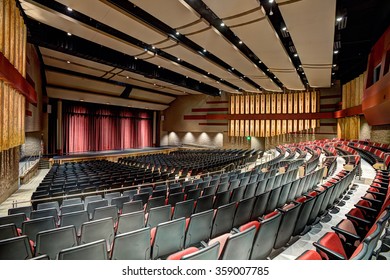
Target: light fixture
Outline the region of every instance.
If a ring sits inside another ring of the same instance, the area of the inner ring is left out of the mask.
[[[338,54],[339,52],[340,51],[336,50],[335,49],[334,54]]]
[[[69,7],[67,7],[67,10],[71,12],[72,10],[73,12],[73,9]]]
[[[341,22],[343,20],[343,16],[342,18],[341,16],[336,19],[337,22]]]
[[[298,57],[298,54],[296,53],[295,52],[294,57]]]
[[[180,61],[182,59],[178,58],[177,57],[177,61]]]
[[[231,70],[234,71],[236,69],[232,67]]]
[[[84,99],[80,99],[81,102],[84,102]]]
[[[158,68],[161,68],[160,64],[159,66],[158,64]]]
[[[221,22],[220,25],[222,27],[226,26],[225,25],[225,23]]]
[[[69,36],[71,36],[73,35],[69,32],[67,32],[68,37]]]
[[[244,43],[240,40],[239,43],[240,44]]]
[[[287,29],[288,28],[284,27],[283,26],[282,31],[286,31]]]
[[[267,2],[272,3],[274,2],[274,0],[270,0]]]
[[[272,7],[271,7],[269,15],[272,16],[273,14]]]
[[[138,58],[136,57],[133,59],[138,60]]]
[[[155,46],[152,46],[152,49],[155,49]]]
[[[206,53],[208,51],[205,49],[203,49],[203,52]]]
[[[177,30],[176,33],[177,36],[180,35],[180,34]]]
[[[207,75],[210,75],[210,72],[208,72]]]
[[[72,62],[68,61],[67,60],[67,64],[70,64]]]
[[[338,64],[333,64],[333,67],[336,67],[337,65]]]
[[[335,72],[332,72],[332,75],[335,75]]]
[[[129,76],[126,76],[126,79],[129,79]]]

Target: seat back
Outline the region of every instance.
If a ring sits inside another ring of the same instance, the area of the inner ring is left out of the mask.
[[[269,213],[275,210],[278,202],[279,201],[279,197],[281,192],[281,186],[280,186],[275,189],[272,189],[270,192],[270,194],[265,211],[265,213]]]
[[[228,190],[229,188],[229,182],[221,182],[217,187],[217,193],[223,192]]]
[[[57,226],[55,222],[54,217],[44,217],[42,218],[38,218],[36,219],[23,222],[22,227],[22,233],[23,235],[27,235],[29,239],[33,241],[35,244],[36,238],[36,236],[38,232],[46,230],[53,229]]]
[[[120,197],[116,197],[111,199],[111,205],[115,205],[118,209],[118,210],[122,210],[124,203],[130,202],[130,197],[128,196],[124,196]]]
[[[194,206],[194,200],[190,199],[185,201],[179,202],[175,205],[174,211],[172,215],[172,220],[183,217],[185,218],[189,218],[193,212]]]
[[[266,209],[267,203],[268,200],[270,195],[270,191],[262,193],[260,195],[256,196],[255,204],[253,208],[251,216],[251,220],[256,220],[264,214]]]
[[[196,202],[196,206],[194,212],[195,213],[199,213],[207,210],[212,209],[213,205],[213,201],[214,197],[213,195],[206,195],[208,196],[203,196],[199,198],[198,199]]]
[[[92,220],[96,220],[109,217],[113,218],[114,224],[118,221],[118,211],[116,207],[117,206],[110,205],[112,206],[107,206],[96,208],[95,209],[93,213]]]
[[[207,242],[209,240],[212,228],[214,211],[212,209],[200,213],[194,214],[190,217],[188,225],[186,231],[185,246],[183,247],[187,248],[193,245],[196,245],[203,241]]]
[[[296,199],[295,201],[300,203],[302,204],[298,216],[292,235],[295,236],[303,232],[305,228],[308,223],[311,211],[312,211],[315,201],[315,197],[309,197],[311,196],[305,197],[306,196]]]
[[[85,208],[86,209],[89,202],[100,200],[102,199],[102,196],[100,195],[90,195],[92,196],[87,196],[84,198],[84,202]]]
[[[45,208],[47,209],[36,210],[31,212],[30,217],[31,220],[39,218],[47,217],[51,217],[50,216],[54,218],[56,223],[58,222],[58,214],[57,209],[53,208]]]
[[[77,235],[80,236],[81,232],[81,228],[82,224],[89,221],[89,219],[87,211],[76,211],[78,212],[73,212],[61,215],[61,227],[72,225],[74,225],[75,226]]]
[[[63,249],[72,247],[77,246],[77,242],[76,231],[75,226],[68,226],[64,227],[58,228],[39,232],[37,235],[36,244],[35,255],[37,256],[47,254],[52,260],[57,258],[57,254]]]
[[[0,260],[24,260],[31,259],[33,256],[31,249],[30,243],[28,238],[26,235],[22,235],[24,236],[21,236],[0,240]]]
[[[282,218],[277,235],[274,246],[275,249],[278,249],[284,246],[290,239],[294,230],[300,209],[301,205],[301,203],[297,203],[291,202],[291,203],[287,205],[282,208],[279,208],[279,210],[282,214]]]
[[[117,234],[121,234],[124,233],[129,232],[143,228],[145,225],[145,216],[144,211],[140,210],[142,211],[133,212],[120,215],[118,223]]]
[[[59,205],[58,201],[53,201],[49,202],[41,203],[37,204],[37,210],[47,209],[51,208],[55,208],[57,210],[57,214],[59,213],[60,209],[59,210]]]
[[[257,196],[265,192],[266,187],[268,179],[264,179],[262,180],[257,182],[257,186],[255,195]]]
[[[89,219],[91,219],[93,218],[93,214],[96,208],[100,208],[103,207],[108,206],[108,201],[105,199],[101,199],[103,200],[98,200],[90,202],[87,205],[87,210],[89,217]]]
[[[270,177],[269,177],[266,184],[265,191],[269,191],[275,188],[276,187],[278,186],[275,185],[275,181],[276,177],[274,176]]]
[[[234,189],[233,190],[230,198],[230,202],[237,202],[242,199],[243,196],[246,188],[246,186],[241,186],[239,187],[238,187]]]
[[[201,249],[199,251],[186,255],[181,258],[181,260],[217,260],[218,258],[220,247],[220,243],[218,242],[216,242],[211,245]]]
[[[173,207],[179,202],[184,201],[185,194],[184,192],[180,192],[178,193],[170,194],[168,197],[168,204],[169,204]]]
[[[221,254],[220,259],[225,260],[249,260],[252,249],[253,242],[256,232],[256,228],[257,227],[253,226],[243,231],[229,236],[223,249]]]
[[[121,196],[120,192],[112,192],[110,193],[106,193],[104,196],[104,200],[105,198],[108,202],[108,205],[111,205],[111,200],[114,198],[119,197]]]
[[[150,228],[148,227],[130,232],[115,235],[111,259],[114,260],[149,260],[150,258],[151,246],[150,239],[151,241]]]
[[[165,197],[163,196],[159,196],[161,197],[153,197],[148,200],[146,207],[146,212],[149,212],[150,210],[150,209],[163,206],[165,205]]]
[[[300,179],[295,179],[297,180],[294,180],[291,184],[290,190],[288,196],[287,201],[293,201],[297,196],[296,194],[300,183]]]
[[[251,255],[250,260],[263,260],[267,258],[270,254],[274,246],[277,234],[280,224],[282,216],[278,210],[264,216],[261,222],[254,241]]]
[[[8,211],[8,215],[18,214],[20,213],[24,213],[26,216],[26,218],[30,218],[30,214],[33,210],[32,206],[21,206],[23,207],[9,208]]]
[[[130,189],[132,190],[127,190],[123,191],[122,196],[125,197],[129,197],[130,200],[132,200],[137,193],[137,189]]]
[[[127,202],[123,203],[122,214],[131,213],[139,211],[144,210],[144,208],[142,204],[142,201],[138,200],[139,201],[135,201]]]
[[[233,223],[233,227],[237,227],[246,223],[250,221],[252,212],[256,199],[255,197],[251,197],[249,198],[240,200],[237,206],[234,217]]]
[[[4,225],[1,225],[0,228],[0,240],[6,239],[19,236],[18,235],[18,232],[15,224],[8,224]]]
[[[235,179],[235,180],[230,181],[229,189],[230,191],[238,187],[240,183],[240,180],[239,179]]]
[[[213,208],[215,209],[221,206],[228,204],[230,199],[230,191],[224,191],[226,192],[221,192],[216,194],[215,199],[213,204]]]
[[[107,253],[106,241],[103,239],[100,240],[96,241],[77,246],[61,250],[58,255],[59,260],[108,260]]]
[[[82,211],[84,210],[84,204],[82,203],[78,203],[80,204],[73,204],[69,205],[61,206],[60,211],[61,211],[61,215],[73,212]]]
[[[198,189],[191,190],[187,193],[186,200],[190,200],[191,199],[195,201],[200,197],[201,193],[202,190],[198,188]]]
[[[245,191],[244,195],[243,196],[244,200],[246,198],[254,197],[256,192],[257,184],[256,180],[255,182],[249,183],[246,188]]]
[[[185,233],[185,229],[186,225],[185,218],[180,218],[178,219],[159,224],[156,229],[156,232],[154,237],[152,253],[152,259],[157,259],[168,255],[174,252],[182,250],[184,246]]]
[[[319,214],[320,209],[324,199],[326,192],[324,191],[319,192],[315,191],[313,191],[309,193],[309,196],[311,196],[315,198],[315,201],[307,223],[309,225],[313,224],[316,220]]]
[[[67,206],[69,205],[82,203],[82,202],[81,198],[72,198],[68,199],[64,199],[61,206]]]
[[[215,186],[209,186],[203,189],[202,195],[204,196],[209,195],[215,195],[216,189],[217,191],[217,186],[213,185]]]
[[[102,239],[105,239],[107,244],[107,250],[110,252],[114,237],[114,226],[113,219],[110,217],[103,219],[92,221],[82,224],[81,229],[81,233],[80,244],[84,244]]]
[[[281,207],[288,202],[288,196],[292,183],[288,183],[281,186],[281,191],[279,197],[279,199],[277,203],[277,208]]]
[[[233,223],[234,214],[236,209],[236,204],[237,203],[233,202],[232,203],[225,205],[219,207],[216,211],[216,213],[214,217],[212,230],[210,239],[211,238],[213,238],[222,234],[228,232],[232,229]]]
[[[146,224],[147,227],[153,228],[155,227],[159,224],[170,220],[171,214],[171,207],[170,205],[166,205],[164,206],[158,207],[150,209],[147,219]]]

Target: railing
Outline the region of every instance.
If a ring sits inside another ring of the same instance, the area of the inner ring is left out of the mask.
[[[36,160],[31,160],[34,158],[35,158],[39,161],[42,155],[41,152],[41,150],[36,150],[33,154],[28,157],[27,161],[23,163],[21,167],[19,169],[19,177],[25,175],[28,170],[35,164],[36,164]]]

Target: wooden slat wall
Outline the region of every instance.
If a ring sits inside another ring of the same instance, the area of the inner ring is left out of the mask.
[[[286,114],[315,113],[319,112],[319,103],[318,92],[314,91],[308,92],[270,93],[238,95],[230,95],[230,115],[234,116],[240,114],[250,115],[259,114]],[[239,120],[234,118],[230,120],[229,129],[229,136],[241,136],[270,137],[280,135],[312,129],[316,128],[320,123],[316,120],[307,119],[303,120],[282,120],[278,119],[258,120]]]
[[[26,40],[27,30],[18,8],[16,6],[16,2],[11,0],[0,0],[0,51],[22,76],[25,77],[26,65],[25,67],[26,57]],[[8,150],[24,143],[24,138],[25,98],[22,94],[3,81],[0,81],[0,151]]]

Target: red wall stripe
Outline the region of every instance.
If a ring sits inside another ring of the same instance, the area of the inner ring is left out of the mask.
[[[8,60],[3,53],[0,53],[0,79],[9,83],[11,87],[17,90],[24,95],[29,102],[33,104],[37,104],[37,94],[34,89],[26,80],[16,69]]]
[[[199,123],[199,125],[204,126],[226,126],[229,124],[225,123]]]
[[[192,112],[227,112],[228,110],[228,108],[196,108],[192,109]]]
[[[206,104],[227,104],[230,102],[226,101],[206,101]]]

